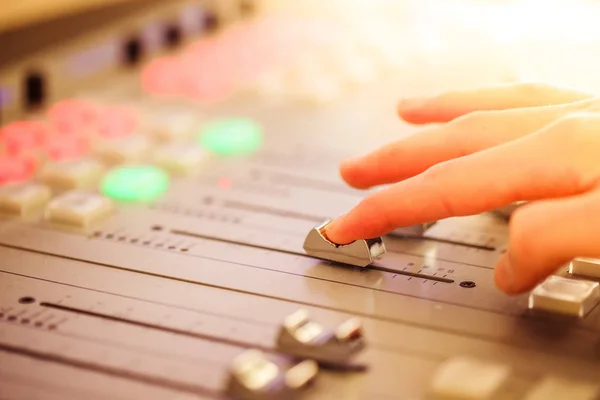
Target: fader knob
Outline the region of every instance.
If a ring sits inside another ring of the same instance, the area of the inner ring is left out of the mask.
[[[324,233],[326,227],[331,221],[327,220],[310,230],[305,240],[303,247],[307,254],[319,258],[341,263],[353,265],[361,267],[366,267],[386,252],[385,246],[381,237],[372,239],[357,240],[349,244],[342,245],[334,243],[327,239]]]
[[[360,320],[353,318],[346,321],[334,329],[327,329],[320,324],[312,320],[306,310],[299,310],[285,318],[277,338],[278,349],[284,353],[303,359],[312,359],[324,366],[333,367],[337,369],[360,370],[365,370],[366,366],[353,362],[354,357],[364,349],[366,345],[363,329]]]
[[[240,355],[234,360],[227,385],[227,394],[232,398],[238,400],[292,400],[300,398],[315,380],[319,371],[317,363],[310,360],[306,360],[291,366],[280,365],[270,360],[261,352],[257,350],[248,350]]]

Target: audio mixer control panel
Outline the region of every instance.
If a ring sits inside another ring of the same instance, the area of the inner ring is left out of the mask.
[[[389,112],[397,97],[461,83],[464,71],[451,75],[457,60],[447,59],[447,74],[434,74],[441,66],[416,49],[384,39],[410,34],[411,8],[399,5],[369,25],[359,15],[337,19],[328,14],[288,12],[261,2],[205,1],[145,2],[146,6],[116,5],[75,17],[69,27],[84,23],[81,32],[42,43],[24,31],[5,34],[0,40],[13,37],[0,78],[0,368],[0,399],[338,399],[591,400],[600,398],[600,261],[580,257],[524,295],[509,297],[495,290],[492,269],[507,248],[509,210],[402,227],[383,237],[339,247],[327,241],[320,231],[328,221],[357,204],[369,191],[354,190],[343,183],[337,174],[339,162],[415,131]],[[504,69],[483,68],[473,80],[496,82],[506,78]],[[14,44],[19,37],[30,38],[27,53]]]

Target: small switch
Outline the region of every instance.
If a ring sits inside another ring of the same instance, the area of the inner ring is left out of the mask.
[[[457,357],[449,360],[443,363],[438,369],[432,381],[430,389],[435,399],[443,400],[485,400],[490,399],[497,394],[508,379],[510,374],[510,368],[505,365],[492,363],[470,358]]]
[[[596,282],[572,279],[555,276],[550,276],[543,282],[534,288],[529,297],[529,308],[533,310],[540,310],[579,317],[583,317],[598,303],[600,296],[599,284]]]
[[[114,209],[113,203],[107,198],[95,193],[78,190],[75,190],[61,195],[50,202],[46,209],[46,219],[55,223],[85,228],[107,217],[113,213]]]
[[[157,149],[154,155],[154,163],[163,168],[173,175],[181,176],[190,175],[199,169],[207,157],[207,153],[198,147],[184,144],[172,144],[170,145],[162,146]]]
[[[14,184],[10,184],[0,187],[0,210],[5,213],[14,214],[21,216],[25,216],[43,207],[50,200],[51,194],[50,189],[44,185],[33,183],[18,183]]]
[[[42,171],[39,179],[58,190],[83,189],[91,189],[98,183],[102,175],[104,168],[101,163],[92,159],[82,159],[78,160],[66,161],[46,165]]]
[[[599,386],[595,384],[563,379],[552,377],[547,377],[542,380],[529,391],[524,399],[525,400],[561,400],[565,399],[572,400],[595,400],[600,393]]]
[[[198,118],[190,114],[184,113],[177,113],[164,114],[160,114],[155,116],[148,116],[149,121],[150,119],[148,130],[153,133],[154,137],[160,141],[164,141],[169,142],[187,139],[191,138],[196,132],[199,126],[199,122]]]
[[[120,164],[128,162],[137,162],[142,160],[149,150],[149,142],[145,137],[138,135],[121,139],[111,140],[106,140],[99,144],[95,151],[96,154],[105,162],[109,164]]]
[[[569,273],[575,275],[585,276],[593,278],[600,278],[600,259],[588,258],[581,257],[573,259],[569,266]]]

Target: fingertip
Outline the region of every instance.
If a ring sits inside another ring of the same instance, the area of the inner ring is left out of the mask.
[[[371,186],[366,183],[366,176],[364,176],[370,172],[364,168],[364,159],[360,157],[357,158],[350,159],[343,161],[340,165],[340,174],[343,180],[348,184],[353,187],[357,189],[367,189]]]
[[[430,122],[428,116],[423,113],[425,103],[428,101],[424,98],[415,98],[413,99],[402,99],[398,101],[396,108],[397,113],[400,118],[406,122],[414,124],[424,124]]]
[[[508,254],[505,254],[499,261],[495,268],[494,272],[494,276],[496,287],[501,291],[508,295],[518,294],[518,291],[515,290],[515,273],[513,265]]]
[[[352,234],[344,227],[343,215],[331,221],[325,228],[324,232],[324,236],[330,241],[336,244],[342,245],[350,243],[356,240]]]

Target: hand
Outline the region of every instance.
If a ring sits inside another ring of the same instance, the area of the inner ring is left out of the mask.
[[[486,87],[476,90],[453,92],[430,98],[407,100],[400,103],[399,114],[405,121],[421,124],[432,122],[446,123],[430,127],[424,132],[391,144],[363,157],[344,162],[341,167],[341,175],[352,187],[365,188],[391,183],[395,184],[366,198],[352,210],[331,223],[326,232],[329,239],[340,244],[383,235],[398,227],[484,212],[522,200],[530,202],[518,209],[511,218],[508,250],[496,267],[495,280],[498,287],[506,293],[516,294],[528,291],[566,262],[577,256],[600,258],[598,235],[600,224],[600,112],[600,98],[593,94],[564,87],[527,83]]]

